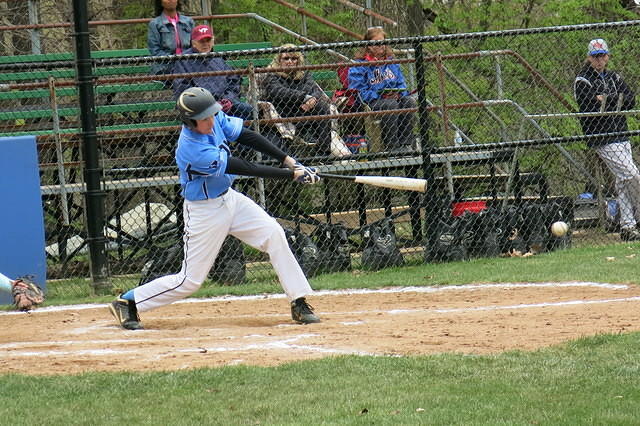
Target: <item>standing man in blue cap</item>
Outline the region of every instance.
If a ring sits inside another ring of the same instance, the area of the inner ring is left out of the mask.
[[[607,42],[600,38],[589,41],[587,58],[583,67],[574,81],[574,94],[581,112],[597,112],[610,114],[590,116],[580,118],[583,131],[586,135],[625,132],[629,130],[626,115],[609,113],[633,109],[635,105],[635,94],[618,73],[607,69],[610,53]],[[640,217],[640,174],[632,156],[630,141],[628,136],[605,135],[587,140],[588,145],[594,149],[615,177],[615,184],[620,212],[620,236],[623,241],[640,241],[640,231],[636,228],[638,215]]]

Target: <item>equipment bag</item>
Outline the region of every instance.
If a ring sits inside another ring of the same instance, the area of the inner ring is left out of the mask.
[[[213,280],[226,285],[239,285],[245,282],[246,274],[246,260],[242,243],[239,239],[229,235],[225,240],[210,272],[209,277]]]
[[[320,273],[322,264],[321,260],[320,251],[314,241],[308,236],[296,229],[284,227],[285,234],[290,248],[306,276],[311,277]]]
[[[535,253],[570,247],[571,241],[571,231],[561,237],[556,237],[552,235],[550,230],[553,223],[557,221],[563,221],[570,225],[572,220],[571,213],[568,209],[555,201],[540,203],[528,203],[521,206],[523,226],[523,234],[529,251]]]
[[[392,266],[400,266],[405,262],[399,249],[396,244],[396,238],[392,220],[389,217],[382,220],[363,227],[362,232],[364,247],[362,255],[362,266],[366,269],[376,270]]]
[[[343,271],[351,269],[350,243],[348,237],[348,230],[344,225],[338,224],[318,223],[311,237],[316,244],[320,252],[320,259],[321,263],[320,267],[323,272],[332,272]]]
[[[183,244],[181,239],[180,241],[171,246],[164,248],[156,247],[150,251],[149,256],[151,258],[146,261],[142,269],[141,278],[138,284],[138,286],[145,284],[162,276],[179,272],[181,268],[183,257]]]
[[[466,260],[469,256],[467,244],[465,244],[465,239],[471,237],[466,234],[466,221],[462,218],[468,214],[465,214],[459,218],[439,219],[434,238],[431,247],[427,247],[425,253],[428,257],[427,261],[433,261],[440,262]]]
[[[246,274],[246,263],[242,243],[236,238],[228,235],[222,246],[209,275],[211,279],[227,285],[236,285],[244,282]],[[140,286],[162,276],[178,273],[181,269],[184,255],[183,242],[181,238],[175,244],[163,249],[157,247],[150,251],[149,259],[144,265],[142,271],[141,278],[138,284]]]

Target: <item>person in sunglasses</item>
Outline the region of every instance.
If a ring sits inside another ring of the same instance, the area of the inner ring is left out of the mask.
[[[312,74],[308,71],[295,68],[305,64],[304,57],[301,51],[284,51],[277,53],[268,68],[274,68],[273,72],[266,75],[262,84],[262,99],[271,103],[282,117],[295,117],[325,115],[330,113],[328,99],[324,92],[314,80]],[[296,134],[302,138],[308,147],[305,152],[298,151],[300,155],[328,155],[330,151],[331,135],[331,124],[329,120],[311,120],[295,122]],[[282,48],[291,49],[297,47],[291,44],[284,44]]]

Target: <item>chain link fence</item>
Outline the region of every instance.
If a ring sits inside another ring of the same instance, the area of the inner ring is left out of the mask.
[[[632,59],[638,56],[636,40],[640,22],[632,22],[302,46],[278,47],[268,43],[216,46],[212,53],[153,58],[141,51],[95,51],[93,73],[105,212],[108,264],[114,286],[120,288],[179,270],[182,259],[182,201],[173,152],[180,129],[174,98],[188,86],[204,86],[213,92],[228,114],[242,117],[249,126],[305,164],[332,174],[415,177],[429,180],[426,193],[394,190],[327,178],[315,186],[271,179],[238,178],[233,187],[254,199],[284,226],[292,250],[308,275],[492,256],[526,256],[558,249],[620,242],[619,185],[583,134],[574,94],[574,82],[584,63],[590,39],[606,38],[611,51],[609,68],[618,71],[633,91],[640,79]],[[48,274],[51,279],[89,276],[79,109],[73,60],[52,54],[39,56],[37,61],[16,62],[5,56],[0,63],[3,107],[0,116],[1,135],[36,134],[38,141],[47,244]],[[277,280],[265,254],[229,237],[210,272],[210,285],[235,285]],[[237,144],[233,153],[256,163],[279,165]],[[637,137],[637,115],[632,111],[614,114],[627,116],[630,131],[616,136],[621,140]],[[557,221],[569,223],[569,232],[560,238],[552,235],[549,227]],[[68,284],[66,292],[82,291]]]

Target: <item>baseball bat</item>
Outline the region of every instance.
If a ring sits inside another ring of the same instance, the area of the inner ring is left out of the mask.
[[[353,176],[325,173],[318,173],[319,176],[323,178],[334,179],[349,180],[358,183],[387,188],[394,189],[422,192],[426,192],[427,181],[423,179],[401,177],[381,176]]]

